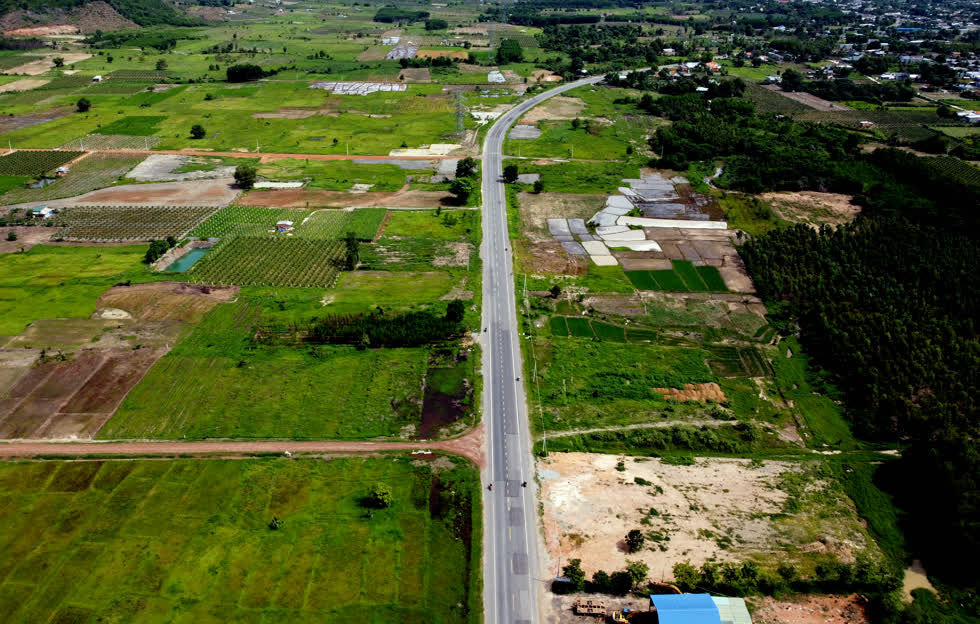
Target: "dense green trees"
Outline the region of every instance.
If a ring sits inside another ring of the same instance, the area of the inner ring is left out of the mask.
[[[250,165],[238,165],[235,170],[234,175],[234,179],[239,187],[245,190],[249,190],[253,188],[257,178],[257,172],[255,167]]]
[[[502,40],[496,54],[496,60],[498,64],[518,63],[523,61],[523,51],[518,41],[514,39],[507,38]]]
[[[309,328],[308,340],[314,343],[349,344],[361,347],[417,347],[458,337],[463,330],[461,323],[463,316],[460,303],[450,302],[443,316],[432,310],[411,312],[390,316],[379,310],[369,314],[351,315],[334,315],[315,319]]]
[[[235,83],[254,81],[258,80],[266,76],[266,72],[260,66],[253,64],[237,64],[228,67],[226,70],[226,78],[228,82]]]

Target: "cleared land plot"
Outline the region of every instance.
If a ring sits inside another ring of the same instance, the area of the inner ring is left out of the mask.
[[[79,204],[110,205],[155,205],[204,206],[223,206],[231,203],[240,191],[233,186],[233,181],[228,179],[216,179],[214,180],[199,180],[183,182],[170,182],[120,186],[92,192],[72,199],[72,203]]]
[[[590,195],[554,192],[538,193],[521,192],[517,195],[522,219],[527,234],[537,241],[551,240],[547,225],[547,219],[554,218],[572,218],[589,219],[604,206],[606,196],[596,194]]]
[[[655,459],[572,453],[556,453],[538,462],[538,475],[541,480],[546,544],[553,563],[557,559],[560,539],[562,561],[579,557],[588,576],[596,570],[624,569],[627,558],[646,562],[657,578],[663,575],[669,580],[673,564],[688,561],[699,567],[703,562],[751,559],[772,570],[781,563],[791,563],[809,574],[816,563],[837,560],[852,562],[859,553],[881,556],[841,486],[835,480],[824,478],[820,462],[765,461],[760,467],[742,459],[696,458],[693,465],[671,465]],[[628,531],[638,528],[648,535],[645,548],[629,555],[620,544]],[[621,459],[626,470],[615,469]],[[644,479],[649,485],[636,483]]]
[[[215,285],[287,286],[302,287],[328,287],[333,284],[341,269],[345,252],[343,243],[334,240],[240,236],[234,236],[223,240],[208,253],[187,272],[188,279],[195,283]]]
[[[71,53],[59,52],[53,54],[37,57],[21,65],[10,68],[3,72],[7,74],[39,75],[53,69],[54,65],[52,59],[56,57],[62,57],[66,66],[92,57],[92,54],[80,53]],[[32,57],[25,56],[25,60]]]
[[[348,207],[358,207],[425,208],[452,205],[454,198],[446,191],[429,191],[407,190],[391,193],[374,192],[352,193],[337,191],[294,189],[251,192],[239,200],[240,205],[271,207],[278,208],[297,208],[315,206]]]
[[[0,478],[6,502],[0,509],[0,526],[5,527],[0,565],[5,577],[0,589],[0,619],[6,622],[169,621],[180,622],[252,622],[345,621],[351,613],[369,613],[385,621],[460,623],[477,621],[482,605],[478,583],[479,535],[480,506],[476,472],[450,459],[419,465],[401,457],[319,460],[208,460],[3,463]],[[368,514],[362,502],[377,481],[392,488],[392,506]],[[273,516],[283,521],[278,531],[267,528]]]
[[[50,200],[72,197],[109,186],[118,180],[142,160],[142,156],[133,156],[97,153],[91,154],[73,165],[67,174],[40,188],[20,188],[12,189],[0,196],[0,205],[5,205]]]
[[[99,298],[97,304],[99,310],[113,309],[125,311],[131,318],[142,321],[166,321],[177,320],[187,323],[199,323],[204,315],[220,303],[229,301],[237,295],[238,288],[225,288],[194,286],[182,283],[166,282],[156,282],[116,287],[108,290]]]
[[[527,124],[533,124],[543,120],[571,120],[580,117],[587,104],[581,98],[562,96],[556,96],[535,107],[521,118],[520,123]]]
[[[35,112],[18,115],[9,115],[0,117],[0,134],[23,128],[29,127],[70,115],[75,109],[71,107],[62,106],[40,112]]]
[[[166,238],[170,236],[181,238],[215,211],[214,206],[75,206],[64,210],[58,217],[58,222],[63,225],[59,233],[61,237],[70,240],[119,241],[135,241]]]
[[[832,102],[806,92],[791,92],[783,91],[777,84],[764,87],[772,92],[802,104],[808,108],[820,111],[851,110],[850,108],[842,104]]]
[[[16,91],[25,91],[39,87],[46,84],[50,81],[46,79],[22,79],[16,81],[0,85],[0,93]]]
[[[760,199],[769,203],[780,218],[796,223],[805,223],[815,227],[825,224],[837,226],[851,221],[861,212],[861,207],[851,203],[852,197],[848,195],[807,191],[798,192],[781,192],[767,193],[760,195]]]

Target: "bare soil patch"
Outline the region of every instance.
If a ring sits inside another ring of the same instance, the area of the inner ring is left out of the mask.
[[[420,49],[416,54],[416,58],[445,58],[468,59],[468,52],[464,50],[428,50]]]
[[[22,250],[27,250],[36,245],[49,242],[58,229],[54,228],[25,226],[13,226],[11,227],[0,228],[0,253],[13,253]],[[11,231],[15,232],[17,236],[17,240],[13,241],[6,240],[6,233]]]
[[[560,82],[564,79],[559,75],[555,74],[548,70],[536,70],[532,72],[532,78],[537,82],[553,83]]]
[[[547,218],[575,218],[590,219],[605,203],[607,195],[595,194],[543,193],[538,194],[525,192],[520,192],[518,198],[522,221],[527,229],[526,233],[534,242],[552,240],[547,228]]]
[[[232,179],[212,179],[174,182],[155,183],[112,187],[95,191],[73,198],[57,201],[67,206],[84,204],[93,205],[147,205],[222,206],[230,204],[240,192],[233,184]],[[56,202],[47,202],[50,206]]]
[[[406,190],[395,192],[379,192],[351,193],[344,191],[310,190],[304,189],[277,189],[267,191],[251,192],[239,201],[240,205],[283,208],[303,208],[312,206],[416,208],[435,207],[452,205],[453,199],[451,195],[437,191],[428,191]]]
[[[752,615],[754,624],[865,624],[869,621],[866,612],[866,600],[855,594],[845,596],[834,595],[828,596],[807,596],[794,600],[777,600],[771,597],[758,598],[749,600],[754,606]]]
[[[49,79],[22,79],[6,84],[0,85],[0,93],[16,91],[24,91],[36,88],[44,85],[48,83]]]
[[[558,453],[538,462],[547,550],[552,562],[542,561],[543,569],[552,571],[560,550],[562,561],[579,557],[588,576],[598,569],[609,571],[623,568],[627,558],[641,560],[650,566],[652,580],[671,580],[673,564],[688,561],[697,566],[707,561],[744,560],[807,560],[800,546],[816,541],[813,535],[821,535],[825,543],[856,552],[867,547],[868,540],[848,501],[841,500],[830,485],[800,477],[811,467],[803,462],[765,461],[761,466],[742,459],[697,458],[691,466],[664,464],[660,459],[623,457],[581,453]],[[778,487],[787,475],[804,479],[809,502],[797,513],[787,513],[788,495]],[[623,541],[627,531],[638,528],[647,533],[647,546],[638,553],[627,554]],[[616,469],[621,460],[624,470]]]
[[[653,388],[653,391],[663,394],[666,397],[683,402],[694,401],[699,402],[714,401],[719,403],[724,402],[726,398],[720,387],[717,383],[711,382],[710,383],[688,384],[684,384],[683,389],[669,388]]]
[[[487,72],[498,70],[498,66],[483,66],[465,63],[459,63],[458,68],[461,73],[471,74],[489,73]]]
[[[74,107],[69,107],[63,106],[41,112],[12,116],[0,116],[0,133],[4,133],[28,127],[67,116],[74,111]]]
[[[850,222],[861,212],[861,207],[852,203],[853,196],[834,193],[824,193],[812,191],[801,191],[799,192],[778,192],[761,194],[760,199],[769,203],[777,215],[789,221],[808,224],[816,228],[824,224],[835,226]]]
[[[360,53],[355,59],[361,62],[376,61],[385,60],[388,48],[382,47],[371,47]]]
[[[527,272],[535,274],[581,275],[587,273],[587,261],[584,256],[575,256],[568,254],[558,242],[553,240],[546,240],[539,242],[531,242],[528,246],[521,242],[515,241],[514,244],[518,251],[521,261]]]
[[[433,266],[456,267],[469,266],[469,260],[473,250],[472,244],[465,242],[449,242],[445,246],[433,259]]]
[[[806,92],[788,92],[784,91],[777,85],[767,85],[766,88],[783,96],[820,111],[837,111],[852,110],[847,106],[829,101]]]
[[[586,106],[584,101],[578,97],[556,96],[535,107],[524,116],[519,123],[528,124],[533,124],[543,120],[572,120],[579,116]]]
[[[404,68],[399,74],[399,81],[409,83],[428,83],[432,82],[429,68]]]
[[[157,321],[176,320],[188,323],[198,323],[206,313],[220,303],[229,301],[237,295],[239,289],[235,287],[212,287],[174,282],[157,282],[127,286],[114,287],[101,296],[97,304],[99,309],[110,308],[125,310],[134,318],[143,321]]]
[[[12,75],[16,74],[31,75],[38,75],[47,72],[53,68],[53,64],[52,59],[57,56],[61,56],[64,60],[65,65],[69,65],[92,57],[92,54],[80,53],[69,53],[54,53],[49,55],[38,57],[38,59],[4,71],[3,73]]]
[[[26,27],[5,31],[3,35],[15,37],[40,37],[54,35],[62,35],[75,34],[79,32],[79,27],[70,25],[55,25],[51,26]]]

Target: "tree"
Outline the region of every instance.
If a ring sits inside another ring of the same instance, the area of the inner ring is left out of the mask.
[[[253,64],[238,64],[230,66],[226,70],[226,81],[235,83],[240,82],[245,82],[258,80],[266,76],[265,72],[260,66]]]
[[[76,104],[77,111],[81,113],[88,112],[91,107],[90,101],[86,98],[80,98]]]
[[[151,240],[147,251],[144,257],[144,263],[151,264],[155,262],[168,251],[169,247],[166,241],[162,240]]]
[[[612,574],[610,580],[610,593],[617,595],[626,595],[633,588],[633,580],[628,571],[617,571]]]
[[[645,580],[649,572],[649,566],[646,564],[640,561],[627,560],[626,572],[631,576],[634,585],[641,583]]]
[[[568,565],[564,566],[562,570],[563,575],[575,589],[577,591],[584,589],[585,578],[585,574],[581,567],[581,560],[576,558],[569,561]]]
[[[458,178],[450,184],[450,191],[456,198],[458,204],[465,204],[474,191],[474,186],[472,180],[469,178]]]
[[[425,28],[427,31],[444,30],[448,27],[448,22],[443,19],[428,19],[425,23]]]
[[[17,232],[13,230],[9,230],[7,234],[6,240],[9,241],[16,241],[18,237]]]
[[[560,295],[562,291],[560,287],[555,283],[549,290],[550,295],[553,299],[557,299]]]
[[[598,570],[593,575],[591,585],[592,583],[591,591],[599,593],[610,593],[612,588],[611,578],[610,578],[609,574],[602,570]]]
[[[63,57],[54,57],[52,60],[54,67],[58,68],[62,68],[64,66],[65,62]]]
[[[518,180],[519,170],[517,164],[509,164],[504,167],[503,172],[503,178],[505,183],[513,183]]]
[[[572,120],[571,124],[572,128],[578,130],[581,125],[581,120],[578,118],[576,118]]]
[[[642,549],[645,541],[645,537],[640,529],[634,529],[629,531],[625,538],[626,545],[630,553],[634,553]]]
[[[353,271],[357,266],[359,262],[359,241],[354,233],[349,231],[345,236],[343,240],[345,245],[345,255],[344,270]]]
[[[538,194],[542,193],[544,189],[544,185],[542,181],[539,179],[535,181],[533,185],[533,189],[534,193]]]
[[[155,67],[157,71],[163,71],[167,70],[168,66],[168,65],[165,59],[159,59],[156,63]]]
[[[523,61],[523,51],[518,41],[514,39],[504,39],[501,43],[497,51],[497,55],[496,60],[498,64],[503,64],[514,63]]]
[[[448,321],[452,323],[458,323],[462,322],[465,312],[465,307],[462,301],[458,299],[451,300],[447,306],[445,318]]]
[[[790,68],[782,73],[781,88],[786,91],[790,92],[803,90],[804,85],[803,76],[800,72]]]
[[[392,501],[392,493],[390,487],[383,483],[380,482],[373,485],[369,497],[369,502],[373,507],[380,508],[386,508],[390,506]]]
[[[475,158],[469,157],[458,160],[455,174],[457,178],[466,177],[474,177],[477,171],[478,163]]]
[[[190,133],[193,139],[203,139],[206,135],[206,131],[204,127],[200,124],[196,124],[192,126]]]
[[[249,190],[253,188],[257,175],[256,167],[249,165],[240,165],[236,167],[234,174],[234,178],[239,187],[245,190]]]

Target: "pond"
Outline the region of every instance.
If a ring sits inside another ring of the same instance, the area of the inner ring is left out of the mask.
[[[56,181],[56,178],[41,178],[30,184],[30,188],[42,188]]]
[[[189,269],[209,251],[209,249],[203,248],[195,248],[179,258],[165,269],[166,272],[185,272]]]

